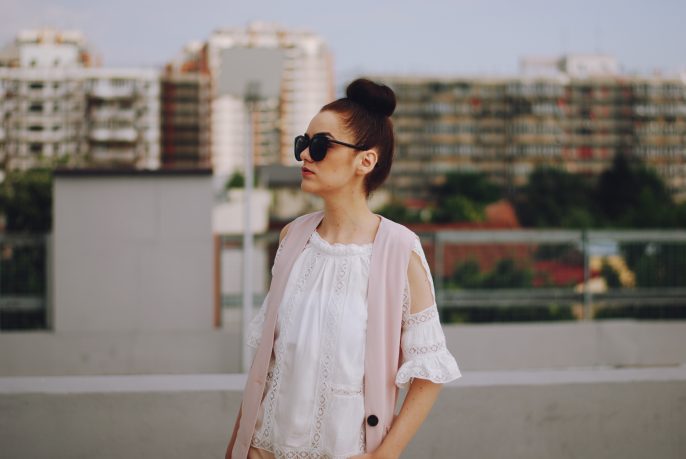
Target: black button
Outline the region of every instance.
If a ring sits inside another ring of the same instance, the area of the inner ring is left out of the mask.
[[[378,424],[378,420],[377,416],[373,415],[369,415],[367,419],[367,423],[371,426],[375,426]]]

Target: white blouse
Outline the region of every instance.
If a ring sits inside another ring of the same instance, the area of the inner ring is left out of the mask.
[[[272,452],[276,458],[345,458],[365,452],[365,437],[363,385],[367,314],[367,290],[372,244],[332,244],[324,240],[315,229],[293,266],[277,316],[274,348],[270,362],[264,394],[252,440],[252,446]],[[405,282],[401,340],[402,360],[394,382],[402,389],[415,377],[445,384],[462,376],[457,363],[446,347],[435,301],[431,307],[414,314],[410,313],[409,287]],[[249,326],[249,341],[254,353],[259,344],[269,294]],[[417,237],[414,250],[420,256],[435,298],[433,283],[420,241]],[[276,254],[277,259],[283,246],[283,240]]]

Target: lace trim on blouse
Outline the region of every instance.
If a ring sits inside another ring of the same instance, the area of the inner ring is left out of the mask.
[[[315,229],[310,237],[309,241],[316,249],[328,254],[345,256],[350,255],[371,255],[373,243],[362,244],[346,243],[347,244],[339,243],[331,243],[323,239]]]
[[[310,261],[297,281],[294,293],[291,295],[290,302],[286,305],[284,317],[288,321],[292,319],[291,311],[301,295],[303,288],[313,269],[321,255],[316,251]],[[266,406],[264,410],[264,414],[273,412],[277,395],[279,391],[281,371],[281,365],[274,365],[269,373],[267,377],[272,383],[263,401]],[[272,435],[273,429],[273,416],[267,415],[264,420],[263,429],[255,432],[252,441],[252,445],[259,448],[269,449],[273,443]],[[286,350],[286,344],[288,340],[286,336],[291,327],[287,325],[284,328],[284,338],[277,341],[278,346],[275,346],[275,356],[277,362],[283,361]],[[263,324],[258,327],[261,329]]]

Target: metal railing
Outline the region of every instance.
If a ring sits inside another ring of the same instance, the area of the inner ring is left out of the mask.
[[[686,230],[450,230],[419,234],[432,271],[438,305],[444,320],[468,322],[546,320],[585,320],[618,317],[662,319],[686,319]],[[221,305],[226,308],[236,307],[240,302],[240,292],[222,294]],[[266,241],[273,254],[278,242],[278,231],[255,237]],[[233,247],[240,247],[240,238],[224,236],[222,240]],[[255,306],[260,305],[264,295],[255,295]]]

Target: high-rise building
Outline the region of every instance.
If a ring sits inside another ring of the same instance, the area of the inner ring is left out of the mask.
[[[586,60],[579,57],[552,60],[542,71],[531,72],[531,61],[524,75],[507,78],[412,77],[376,76],[397,91],[398,103],[393,119],[397,136],[396,157],[388,185],[397,198],[421,197],[429,198],[429,184],[440,184],[447,172],[456,170],[485,172],[500,183],[512,186],[524,184],[532,171],[538,164],[555,165],[575,173],[596,175],[609,166],[614,155],[621,152],[641,158],[664,179],[675,199],[686,200],[686,79],[679,77],[647,77],[620,75],[616,64],[609,58],[588,56]]]
[[[310,120],[324,104],[332,100],[334,96],[333,74],[331,54],[325,42],[318,36],[308,31],[288,29],[273,24],[253,23],[246,27],[219,29],[212,33],[205,43],[194,42],[185,47],[180,56],[172,65],[179,71],[206,73],[211,77],[211,138],[212,160],[215,176],[226,177],[243,168],[248,130],[252,133],[255,164],[275,164],[292,165],[296,163],[292,153],[292,143],[295,136],[305,131]],[[251,104],[246,104],[246,98],[254,100]],[[252,107],[248,116],[248,105]]]
[[[162,168],[179,168],[210,167],[210,104],[209,77],[201,73],[182,73],[168,68],[161,80],[161,124]]]
[[[41,29],[20,32],[15,40],[0,51],[0,156],[3,168],[29,168],[61,158],[73,166],[92,165],[125,165],[143,168],[159,168],[159,76],[157,70],[135,69],[109,69],[92,67],[93,59],[80,32]]]

